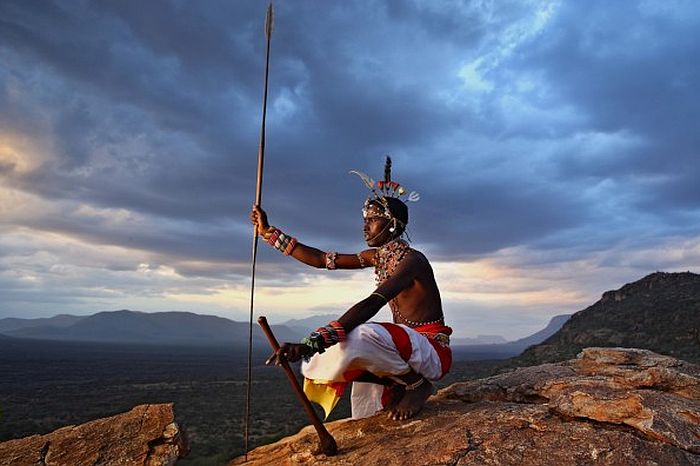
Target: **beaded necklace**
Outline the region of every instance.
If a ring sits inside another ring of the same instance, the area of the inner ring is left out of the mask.
[[[389,242],[383,245],[377,249],[375,259],[375,271],[377,286],[382,283],[392,275],[398,265],[405,256],[407,252],[410,248],[407,242],[399,238]]]
[[[399,238],[385,244],[377,249],[375,259],[375,272],[377,285],[379,286],[392,275],[398,265],[405,257],[410,248],[407,242]],[[408,319],[401,314],[396,300],[393,299],[389,301],[390,308],[396,320],[400,320],[406,323],[411,327],[436,323],[443,321],[443,317],[427,322],[419,322]]]

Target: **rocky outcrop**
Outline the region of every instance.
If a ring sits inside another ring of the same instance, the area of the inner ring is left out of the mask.
[[[309,426],[296,435],[250,451],[247,462],[240,457],[230,464],[271,465],[510,465],[548,466],[553,465],[700,465],[700,367],[646,350],[623,348],[586,348],[575,360],[524,368],[480,380],[457,383],[438,392],[415,419],[403,422],[390,421],[382,414],[358,421],[344,420],[326,424],[339,446],[339,454],[331,458],[314,453],[318,440]]]
[[[174,465],[178,458],[182,457],[188,452],[185,439],[174,419],[172,404],[138,405],[130,411],[107,418],[100,419],[76,426],[67,426],[45,435],[37,435],[0,443],[0,465],[25,466],[75,466],[88,465],[159,466]]]
[[[695,363],[700,365],[700,275],[691,272],[673,273],[656,272],[632,283],[627,284],[619,289],[605,292],[600,300],[587,308],[576,313],[565,323],[559,331],[541,343],[527,349],[509,363],[511,367],[531,366],[551,362],[563,361],[574,357],[585,347],[618,347],[643,348]]]

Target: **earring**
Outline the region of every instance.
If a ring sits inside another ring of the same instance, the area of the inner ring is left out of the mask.
[[[396,220],[394,219],[393,218],[392,225],[389,229],[390,232],[392,233],[396,231]]]

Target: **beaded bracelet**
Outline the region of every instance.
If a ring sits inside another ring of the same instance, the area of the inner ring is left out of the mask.
[[[324,344],[325,342],[322,336],[317,332],[311,332],[310,336],[304,337],[301,341],[301,343],[306,345],[310,347],[312,351],[312,354],[325,352],[325,348]]]
[[[287,235],[277,228],[270,225],[263,233],[263,238],[273,247],[280,251],[285,255],[290,255],[297,243],[296,238]]]
[[[335,344],[346,340],[346,333],[342,324],[337,321],[332,321],[327,325],[319,328],[308,336],[302,339],[301,343],[310,347],[314,354],[317,353],[323,353],[325,349]]]
[[[336,268],[336,264],[337,252],[333,251],[331,252],[326,252],[325,255],[325,264],[327,269],[330,270],[335,270]]]

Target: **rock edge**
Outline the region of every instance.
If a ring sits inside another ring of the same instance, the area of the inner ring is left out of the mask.
[[[230,465],[453,465],[516,465],[547,466],[554,464],[700,466],[700,366],[644,350],[627,348],[585,348],[576,359],[560,363],[521,368],[484,379],[455,383],[431,398],[422,413],[414,419],[402,422],[390,421],[382,414],[356,421],[342,420],[326,424],[339,446],[338,456],[330,457],[316,453],[318,439],[310,426],[295,435],[249,452],[247,463],[243,457],[234,459]]]
[[[67,426],[45,435],[36,435],[0,443],[0,466],[62,466],[101,465],[146,466],[171,466],[188,453],[187,439],[174,421],[173,404],[169,403],[140,405],[127,412],[89,422],[76,426]]]

